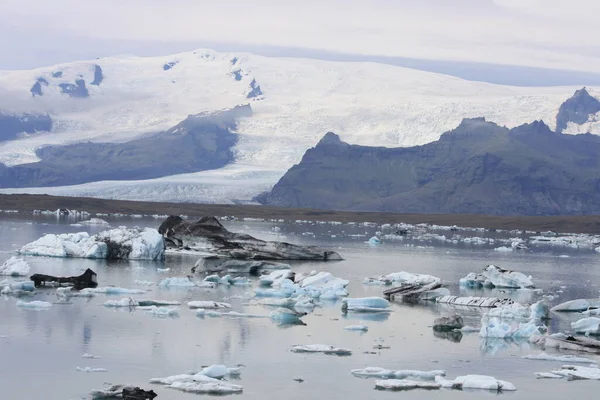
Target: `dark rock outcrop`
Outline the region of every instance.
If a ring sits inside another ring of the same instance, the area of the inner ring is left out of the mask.
[[[246,105],[215,113],[207,113],[190,116],[169,130],[124,143],[81,143],[63,146],[51,146],[40,149],[36,152],[41,161],[35,163],[19,165],[9,168],[0,164],[0,187],[32,187],[69,185],[102,180],[131,180],[156,178],[175,174],[201,171],[220,168],[232,162],[234,157],[231,149],[237,141],[236,128],[236,119],[253,114],[250,106]]]
[[[63,74],[63,72],[61,71],[57,71],[53,73],[52,72],[52,77],[57,78],[61,78]]]
[[[600,139],[597,135],[563,135],[552,132],[544,122],[538,121],[511,129],[477,118],[466,119],[454,130],[443,134],[439,140],[425,145],[406,148],[391,148],[351,145],[341,141],[337,135],[329,133],[313,148],[306,152],[300,163],[289,169],[271,191],[257,198],[262,204],[306,208],[415,213],[453,213],[507,215],[575,215],[600,213]]]
[[[574,93],[574,95],[563,103],[560,108],[556,118],[556,132],[561,133],[566,129],[569,122],[572,122],[576,124],[582,124],[587,122],[591,116],[599,112],[600,112],[600,101],[590,95],[586,88],[582,88]]]
[[[263,95],[263,93],[260,87],[261,86],[257,84],[256,79],[253,79],[251,83],[250,84],[250,92],[247,94],[247,98],[255,98],[259,97]]]
[[[61,83],[58,85],[61,89],[61,93],[65,94],[72,98],[84,98],[89,97],[89,92],[83,79],[76,79],[75,84],[69,83]]]
[[[231,74],[234,78],[237,81],[241,81],[243,77],[242,72],[240,69],[238,69],[233,71],[232,70]]]
[[[339,254],[333,251],[313,246],[302,246],[281,242],[269,242],[258,239],[246,234],[235,233],[228,230],[214,217],[205,217],[193,222],[188,222],[177,216],[169,216],[160,226],[158,232],[163,235],[167,248],[186,250],[208,251],[228,258],[250,260],[313,260],[318,261],[341,260]]]
[[[163,70],[166,71],[172,69],[176,64],[177,66],[178,62],[168,62],[163,65]]]
[[[94,65],[94,80],[89,84],[99,86],[102,82],[104,78],[102,68],[98,65]]]
[[[22,133],[29,133],[46,132],[51,131],[53,124],[52,118],[46,114],[29,114],[11,115],[0,112],[0,142],[15,139]]]

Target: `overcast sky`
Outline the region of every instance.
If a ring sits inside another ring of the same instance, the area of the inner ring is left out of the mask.
[[[298,1],[276,0],[51,0],[0,0],[0,69],[30,68],[62,62],[126,53],[141,55],[159,55],[211,46],[217,50],[256,50],[262,48],[269,50],[299,48],[360,55],[401,57],[417,59],[488,63],[593,72],[600,72],[600,24],[596,23],[600,10],[599,0],[308,0]]]

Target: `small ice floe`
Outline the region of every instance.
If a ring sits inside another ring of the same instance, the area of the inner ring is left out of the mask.
[[[46,310],[51,308],[52,304],[48,302],[40,301],[35,301],[27,302],[19,300],[18,302],[17,300],[16,306],[22,308],[38,310]]]
[[[165,247],[163,237],[157,230],[148,228],[143,229],[120,227],[119,228],[101,232],[93,236],[86,232],[54,235],[48,234],[39,239],[24,246],[19,250],[19,254],[38,256],[61,257],[71,257],[97,259],[118,258],[118,259],[163,260]]]
[[[292,347],[291,351],[297,353],[322,353],[327,355],[348,356],[352,354],[351,350],[343,348],[338,348],[331,345],[317,344],[310,345],[297,345]]]
[[[192,301],[187,303],[187,304],[190,309],[227,309],[231,308],[231,304],[223,302],[209,301]]]
[[[307,314],[304,312],[299,312],[285,308],[279,308],[279,309],[272,311],[269,316],[271,319],[281,325],[288,325],[303,324],[301,318]]]
[[[82,355],[82,358],[91,359],[101,359],[101,357],[100,356],[96,356],[91,354],[86,353]]]
[[[442,370],[423,371],[417,370],[393,370],[376,367],[367,367],[362,369],[355,369],[351,370],[352,375],[357,377],[391,379],[411,379],[430,380],[434,380],[436,376],[445,376],[446,372]]]
[[[584,318],[572,323],[571,324],[571,328],[577,333],[583,333],[587,335],[600,335],[600,318],[594,317],[587,317],[589,318]]]
[[[495,248],[492,250],[499,252],[512,252],[513,250],[513,248],[511,247],[502,246]]]
[[[372,236],[367,242],[370,246],[376,246],[381,244],[382,242],[380,238],[376,236]]]
[[[455,314],[455,315],[445,317],[435,318],[433,326],[434,331],[448,332],[455,330],[459,330],[464,327],[464,323],[463,318],[459,315]]]
[[[571,355],[553,355],[542,352],[542,353],[534,355],[527,355],[521,357],[529,360],[554,361],[561,362],[580,363],[584,363],[591,364],[598,362],[588,358],[579,357]]]
[[[453,380],[448,380],[440,376],[435,376],[435,381],[445,388],[448,388],[461,390],[466,389],[476,389],[496,391],[498,392],[503,391],[513,391],[517,390],[513,384],[509,382],[497,379],[491,376],[477,375],[468,375],[464,376],[459,376]]]
[[[0,275],[17,277],[18,276],[27,276],[30,272],[30,267],[28,263],[24,259],[13,256],[2,264],[0,267]]]
[[[559,332],[558,334],[554,334],[545,336],[532,336],[529,341],[546,349],[553,349],[575,351],[585,352],[589,353],[600,354],[600,341],[598,340],[587,337],[578,337],[568,336]]]
[[[76,369],[77,371],[90,373],[91,372],[107,372],[107,369],[103,368],[84,367],[76,367]]]
[[[191,393],[202,394],[213,394],[217,395],[224,394],[239,393],[243,391],[243,386],[236,385],[222,379],[228,376],[239,376],[241,372],[240,367],[234,367],[230,368],[223,365],[211,365],[194,374],[183,374],[171,376],[163,378],[156,378],[150,379],[150,383],[165,385],[165,387]]]
[[[166,300],[157,300],[151,299],[153,300],[139,300],[137,301],[139,306],[145,307],[156,306],[178,306],[182,304],[178,301]]]
[[[388,300],[378,297],[367,297],[365,298],[347,298],[343,299],[342,304],[342,310],[344,313],[351,312],[391,312],[390,304]]]
[[[124,298],[120,300],[109,300],[104,303],[105,308],[106,307],[116,307],[114,308],[123,307],[135,307],[139,306],[139,305],[138,301],[131,297],[127,297],[129,298]]]
[[[600,308],[600,299],[578,299],[565,302],[557,305],[551,308],[551,311],[556,312],[581,312],[585,311],[589,309]]]
[[[157,268],[157,272],[161,273],[165,273],[171,271],[171,269],[169,268]]]
[[[82,295],[80,297],[91,297],[95,294],[116,295],[138,294],[142,294],[147,293],[143,290],[139,289],[130,289],[126,288],[116,287],[108,286],[110,287],[85,288],[78,292]]]
[[[430,275],[420,274],[415,274],[403,271],[400,272],[392,273],[391,274],[373,277],[368,277],[363,280],[363,284],[368,285],[383,285],[402,284],[406,284],[427,285],[436,282],[441,282],[441,279]]]
[[[251,281],[245,277],[235,277],[235,278],[230,275],[226,275],[222,277],[218,275],[208,275],[202,282],[210,282],[219,285],[225,285],[230,286],[228,285],[243,286],[250,285]]]
[[[344,330],[351,331],[367,332],[369,328],[365,325],[352,325],[344,327]]]
[[[600,315],[600,309],[598,308],[593,308],[582,312],[581,314],[585,315],[590,316]]]
[[[276,297],[283,298],[304,295],[312,298],[326,300],[334,300],[348,296],[346,288],[350,281],[335,277],[330,272],[320,272],[312,271],[308,274],[294,274],[286,270],[282,271],[275,271],[266,277],[261,278],[261,287],[255,289],[255,295],[258,297]]]
[[[524,338],[528,338],[534,335],[541,335],[540,328],[534,321],[526,322],[508,321],[495,317],[491,317],[484,316],[482,319],[482,326],[479,335],[480,337],[491,338],[513,339]]]
[[[234,312],[236,311],[222,312],[214,311],[202,309],[197,309],[195,316],[203,318],[204,316],[213,317],[218,317],[241,318],[269,318],[265,315],[260,315],[244,313]]]
[[[505,270],[493,265],[488,265],[481,274],[473,273],[469,273],[466,277],[459,279],[459,285],[467,287],[486,287],[509,288],[533,288],[534,286],[531,276],[527,276],[519,272]]]
[[[473,307],[484,308],[492,308],[507,304],[511,304],[512,300],[505,299],[501,299],[494,297],[479,297],[471,296],[467,297],[449,296],[444,296],[436,299],[437,303],[447,304],[457,306]]]
[[[141,286],[155,286],[156,284],[156,283],[152,281],[136,280],[135,279],[134,284]]]
[[[375,389],[380,390],[402,391],[407,390],[421,389],[432,390],[439,389],[443,386],[436,382],[415,381],[406,379],[390,379],[386,380],[379,380],[375,382]]]
[[[197,282],[193,281],[190,277],[187,276],[183,277],[174,277],[166,278],[162,280],[158,283],[158,286],[164,288],[187,288],[194,287],[209,288],[213,288],[217,285],[211,282]]]
[[[526,306],[519,303],[506,304],[490,309],[487,314],[490,317],[495,317],[503,319],[520,319],[539,320],[548,318],[549,308],[544,302],[538,301],[530,306]]]
[[[262,299],[257,303],[266,306],[280,307],[309,312],[315,309],[315,304],[314,299],[304,295],[299,296],[287,298],[268,298]]]
[[[102,219],[98,218],[90,218],[89,220],[81,221],[80,220],[79,224],[83,225],[87,225],[106,226],[110,224],[106,221]]]
[[[600,368],[593,366],[586,367],[582,366],[570,365],[563,365],[560,369],[551,371],[550,373],[536,373],[537,378],[563,378],[569,380],[600,380]]]
[[[135,309],[140,310],[146,311],[146,313],[152,315],[156,317],[175,317],[179,316],[179,309],[172,307],[159,307],[155,305],[149,306],[140,306]]]
[[[2,282],[7,283],[0,292],[0,294],[5,295],[20,296],[24,294],[31,294],[35,291],[35,287],[33,281],[24,281],[20,282],[12,282],[14,283]]]

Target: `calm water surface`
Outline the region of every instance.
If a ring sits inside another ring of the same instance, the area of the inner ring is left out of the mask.
[[[523,343],[480,339],[477,334],[466,334],[457,342],[434,336],[431,325],[435,318],[453,312],[450,308],[439,306],[409,306],[395,303],[389,316],[346,317],[340,313],[340,304],[329,303],[303,318],[305,326],[279,327],[268,319],[199,318],[183,305],[178,318],[155,318],[142,311],[116,310],[101,306],[106,300],[124,297],[99,295],[91,299],[73,298],[71,304],[54,304],[50,310],[36,311],[17,308],[14,297],[0,297],[0,387],[2,400],[40,399],[59,400],[84,398],[91,389],[102,387],[105,382],[132,384],[154,389],[161,399],[193,399],[199,395],[182,393],[147,383],[150,378],[186,373],[214,363],[230,365],[241,363],[245,366],[239,382],[245,389],[239,397],[249,399],[366,399],[471,399],[498,395],[485,392],[435,391],[383,392],[374,390],[374,380],[354,378],[350,369],[375,366],[397,369],[445,369],[449,378],[467,374],[485,374],[513,382],[519,391],[500,395],[516,399],[561,399],[567,396],[591,396],[600,386],[597,382],[550,380],[536,380],[533,372],[545,372],[559,367],[561,363],[524,360],[520,356],[540,352],[539,348]],[[509,293],[464,291],[457,286],[458,279],[491,263],[533,275],[534,283],[546,293],[560,296],[553,303],[584,297],[598,297],[600,286],[599,256],[590,252],[561,251],[503,254],[482,246],[390,243],[373,248],[364,243],[377,229],[358,226],[307,225],[257,222],[225,222],[227,227],[266,239],[280,239],[302,244],[319,244],[337,249],[346,260],[332,263],[294,263],[296,271],[324,270],[351,281],[348,289],[352,297],[381,296],[382,287],[361,285],[361,281],[368,276],[401,271],[430,274],[441,277],[455,294],[508,296],[523,302],[533,302],[541,295],[528,290]],[[268,315],[270,308],[252,304],[253,286],[210,289],[167,289],[137,286],[135,280],[158,281],[166,277],[188,275],[196,256],[167,256],[164,263],[142,262],[115,262],[27,257],[33,272],[60,275],[77,275],[90,268],[97,272],[100,286],[110,285],[149,290],[147,294],[133,297],[151,299],[228,301],[235,311]],[[52,217],[3,217],[0,221],[0,263],[9,258],[14,250],[46,233],[95,232],[103,228],[70,226],[73,220],[57,220]],[[294,354],[289,351],[292,344],[328,344],[353,349],[351,357]],[[555,315],[549,326],[549,332],[565,331],[577,316]],[[109,220],[112,226],[158,226],[161,221],[150,219]],[[468,325],[479,327],[480,310],[461,311]],[[38,291],[33,299],[54,302],[56,297],[52,289]],[[358,323],[369,325],[369,331],[364,334],[342,330],[345,326]],[[107,368],[105,373],[87,373],[75,371],[77,366]],[[85,352],[103,357],[93,360],[81,358]],[[390,349],[373,350],[380,343]],[[167,273],[158,272],[157,268],[171,268]],[[271,229],[278,225],[281,230],[275,235]]]

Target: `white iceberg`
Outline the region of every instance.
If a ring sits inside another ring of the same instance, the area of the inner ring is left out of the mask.
[[[597,367],[588,367],[572,365],[564,365],[558,370],[553,370],[550,374],[544,373],[536,373],[537,376],[546,375],[542,377],[550,377],[550,375],[558,376],[570,380],[600,380],[600,369]]]
[[[147,293],[143,290],[139,289],[130,289],[126,288],[116,287],[108,286],[110,287],[85,288],[78,292],[79,295],[70,295],[73,297],[91,297],[95,294],[117,295],[138,294],[142,294]],[[69,289],[68,287],[64,289]]]
[[[368,326],[364,325],[352,325],[344,327],[344,330],[351,331],[356,331],[367,332],[368,330]]]
[[[557,305],[551,308],[551,311],[556,312],[582,312],[587,310],[591,308],[600,308],[600,299],[578,299],[565,302]]]
[[[159,287],[194,287],[199,285],[195,282],[190,279],[192,278],[185,276],[187,277],[172,277],[161,280],[158,284]],[[214,284],[209,284],[210,287],[214,287]]]
[[[93,355],[92,354],[84,353],[82,356],[82,358],[93,359],[99,359],[102,357]]]
[[[440,376],[435,376],[435,381],[445,388],[460,389],[458,390],[469,389],[476,389],[498,391],[515,391],[516,387],[512,383],[497,379],[491,376],[479,375],[467,375],[465,376],[459,376],[453,380],[448,380]]]
[[[403,284],[411,284],[426,285],[437,282],[441,283],[441,279],[430,275],[419,274],[415,274],[403,271],[400,272],[392,273],[391,274],[373,277],[368,277],[363,280],[363,284],[370,285],[380,285]]]
[[[34,282],[30,281],[24,281],[20,282],[15,282],[5,285],[0,292],[0,294],[5,295],[20,295],[26,292],[31,292],[35,291]]]
[[[581,363],[587,363],[589,364],[596,363],[596,361],[587,358],[579,357],[571,355],[553,355],[542,352],[542,353],[534,355],[526,355],[521,357],[529,360],[554,361],[562,362]]]
[[[381,239],[376,236],[372,236],[368,241],[368,244],[372,246],[374,246],[378,245],[382,243]]]
[[[17,307],[32,309],[39,310],[44,310],[48,309],[52,307],[52,304],[48,302],[40,301],[35,301],[27,302],[19,300],[16,304]]]
[[[238,376],[241,374],[241,367],[235,367],[231,368],[224,365],[214,364],[210,366],[202,369],[199,373],[200,374],[207,376],[211,378],[220,379],[224,377],[229,375]]]
[[[460,279],[459,283],[461,286],[472,287],[486,287],[509,288],[533,288],[534,286],[531,276],[527,276],[519,272],[505,270],[494,265],[488,265],[481,274],[470,273],[464,278]]]
[[[490,317],[495,317],[503,319],[520,319],[539,320],[547,318],[549,310],[547,305],[542,301],[538,301],[530,306],[526,306],[519,303],[504,304],[490,309],[487,314]]]
[[[338,348],[331,345],[317,344],[310,345],[297,345],[292,347],[291,351],[297,353],[321,353],[329,355],[348,356],[352,354],[351,350],[343,348]]]
[[[389,379],[411,379],[430,380],[434,380],[436,376],[445,376],[446,372],[442,370],[423,371],[415,370],[393,370],[376,367],[368,367],[361,369],[354,369],[350,371],[354,376],[361,377],[365,377]]]
[[[494,297],[482,297],[470,296],[466,297],[450,296],[444,296],[436,299],[437,303],[447,304],[455,306],[475,307],[482,308],[492,308],[501,306],[507,304],[511,304],[511,301],[506,299],[501,299]]]
[[[139,305],[139,304],[136,300],[131,297],[127,297],[129,298],[124,298],[120,300],[109,300],[104,303],[105,308],[106,307],[135,307]]]
[[[587,335],[600,335],[600,318],[594,317],[587,317],[589,318],[584,318],[572,323],[571,322],[571,327],[575,332],[579,333],[583,333]]]
[[[195,374],[183,374],[171,376],[163,378],[156,378],[150,379],[150,383],[161,384],[169,388],[197,394],[223,394],[238,393],[243,391],[243,386],[236,385],[224,380],[216,379],[217,377],[222,378],[228,375],[235,376],[240,374],[240,367],[229,368],[222,365],[212,365],[205,368],[201,371]]]
[[[155,305],[148,306],[140,306],[136,308],[139,310],[144,310],[148,314],[150,314],[156,317],[175,317],[179,315],[179,309],[172,307],[159,307]]]
[[[499,252],[512,252],[513,250],[513,248],[511,247],[502,246],[495,248],[492,250]]]
[[[79,224],[84,225],[88,225],[105,226],[110,224],[106,221],[102,219],[98,218],[91,218],[88,220],[80,221]]]
[[[375,382],[375,388],[379,390],[388,390],[399,391],[403,390],[424,389],[432,390],[442,388],[441,384],[434,382],[430,382],[416,381],[404,379],[390,379],[386,380],[379,380]]]
[[[147,228],[143,229],[119,227],[119,228],[106,231],[91,236],[86,232],[54,235],[48,234],[39,239],[24,246],[19,250],[20,254],[55,257],[70,257],[100,259],[126,259],[149,260],[162,260],[164,256],[165,244],[162,236],[154,229]]]
[[[231,304],[223,302],[209,301],[192,301],[187,303],[188,307],[191,309],[218,309],[231,308]]]
[[[307,314],[299,312],[285,308],[279,308],[279,309],[272,311],[269,316],[272,320],[282,325],[287,325],[300,324],[302,323],[301,318]]]
[[[196,381],[189,382],[183,381],[176,381],[165,387],[178,390],[185,392],[199,394],[213,394],[217,395],[221,394],[240,393],[244,390],[241,385],[237,385],[224,381],[215,379],[211,381],[196,382]]]
[[[327,272],[319,272],[313,271],[306,275],[295,275],[287,270],[281,270],[279,271],[274,271],[266,277],[261,278],[261,287],[255,289],[255,295],[258,297],[270,297],[283,298],[303,295],[312,298],[319,298],[323,300],[335,300],[347,296],[348,292],[345,288],[350,281],[338,278]],[[270,288],[263,288],[266,286]]]
[[[342,300],[342,312],[391,312],[390,305],[389,301],[385,299],[378,297],[368,297],[364,298],[346,298]]]
[[[82,372],[88,372],[86,373],[93,372],[107,372],[107,370],[103,368],[84,367],[76,367],[76,370]]]
[[[0,275],[17,277],[18,276],[27,276],[30,272],[30,267],[28,263],[24,259],[13,256],[2,264],[0,267]]]
[[[540,327],[533,322],[525,322],[509,321],[494,317],[490,318],[485,315],[482,319],[482,326],[479,335],[480,337],[491,338],[513,339],[522,338],[528,338],[535,334],[539,335],[541,333],[539,329]]]

